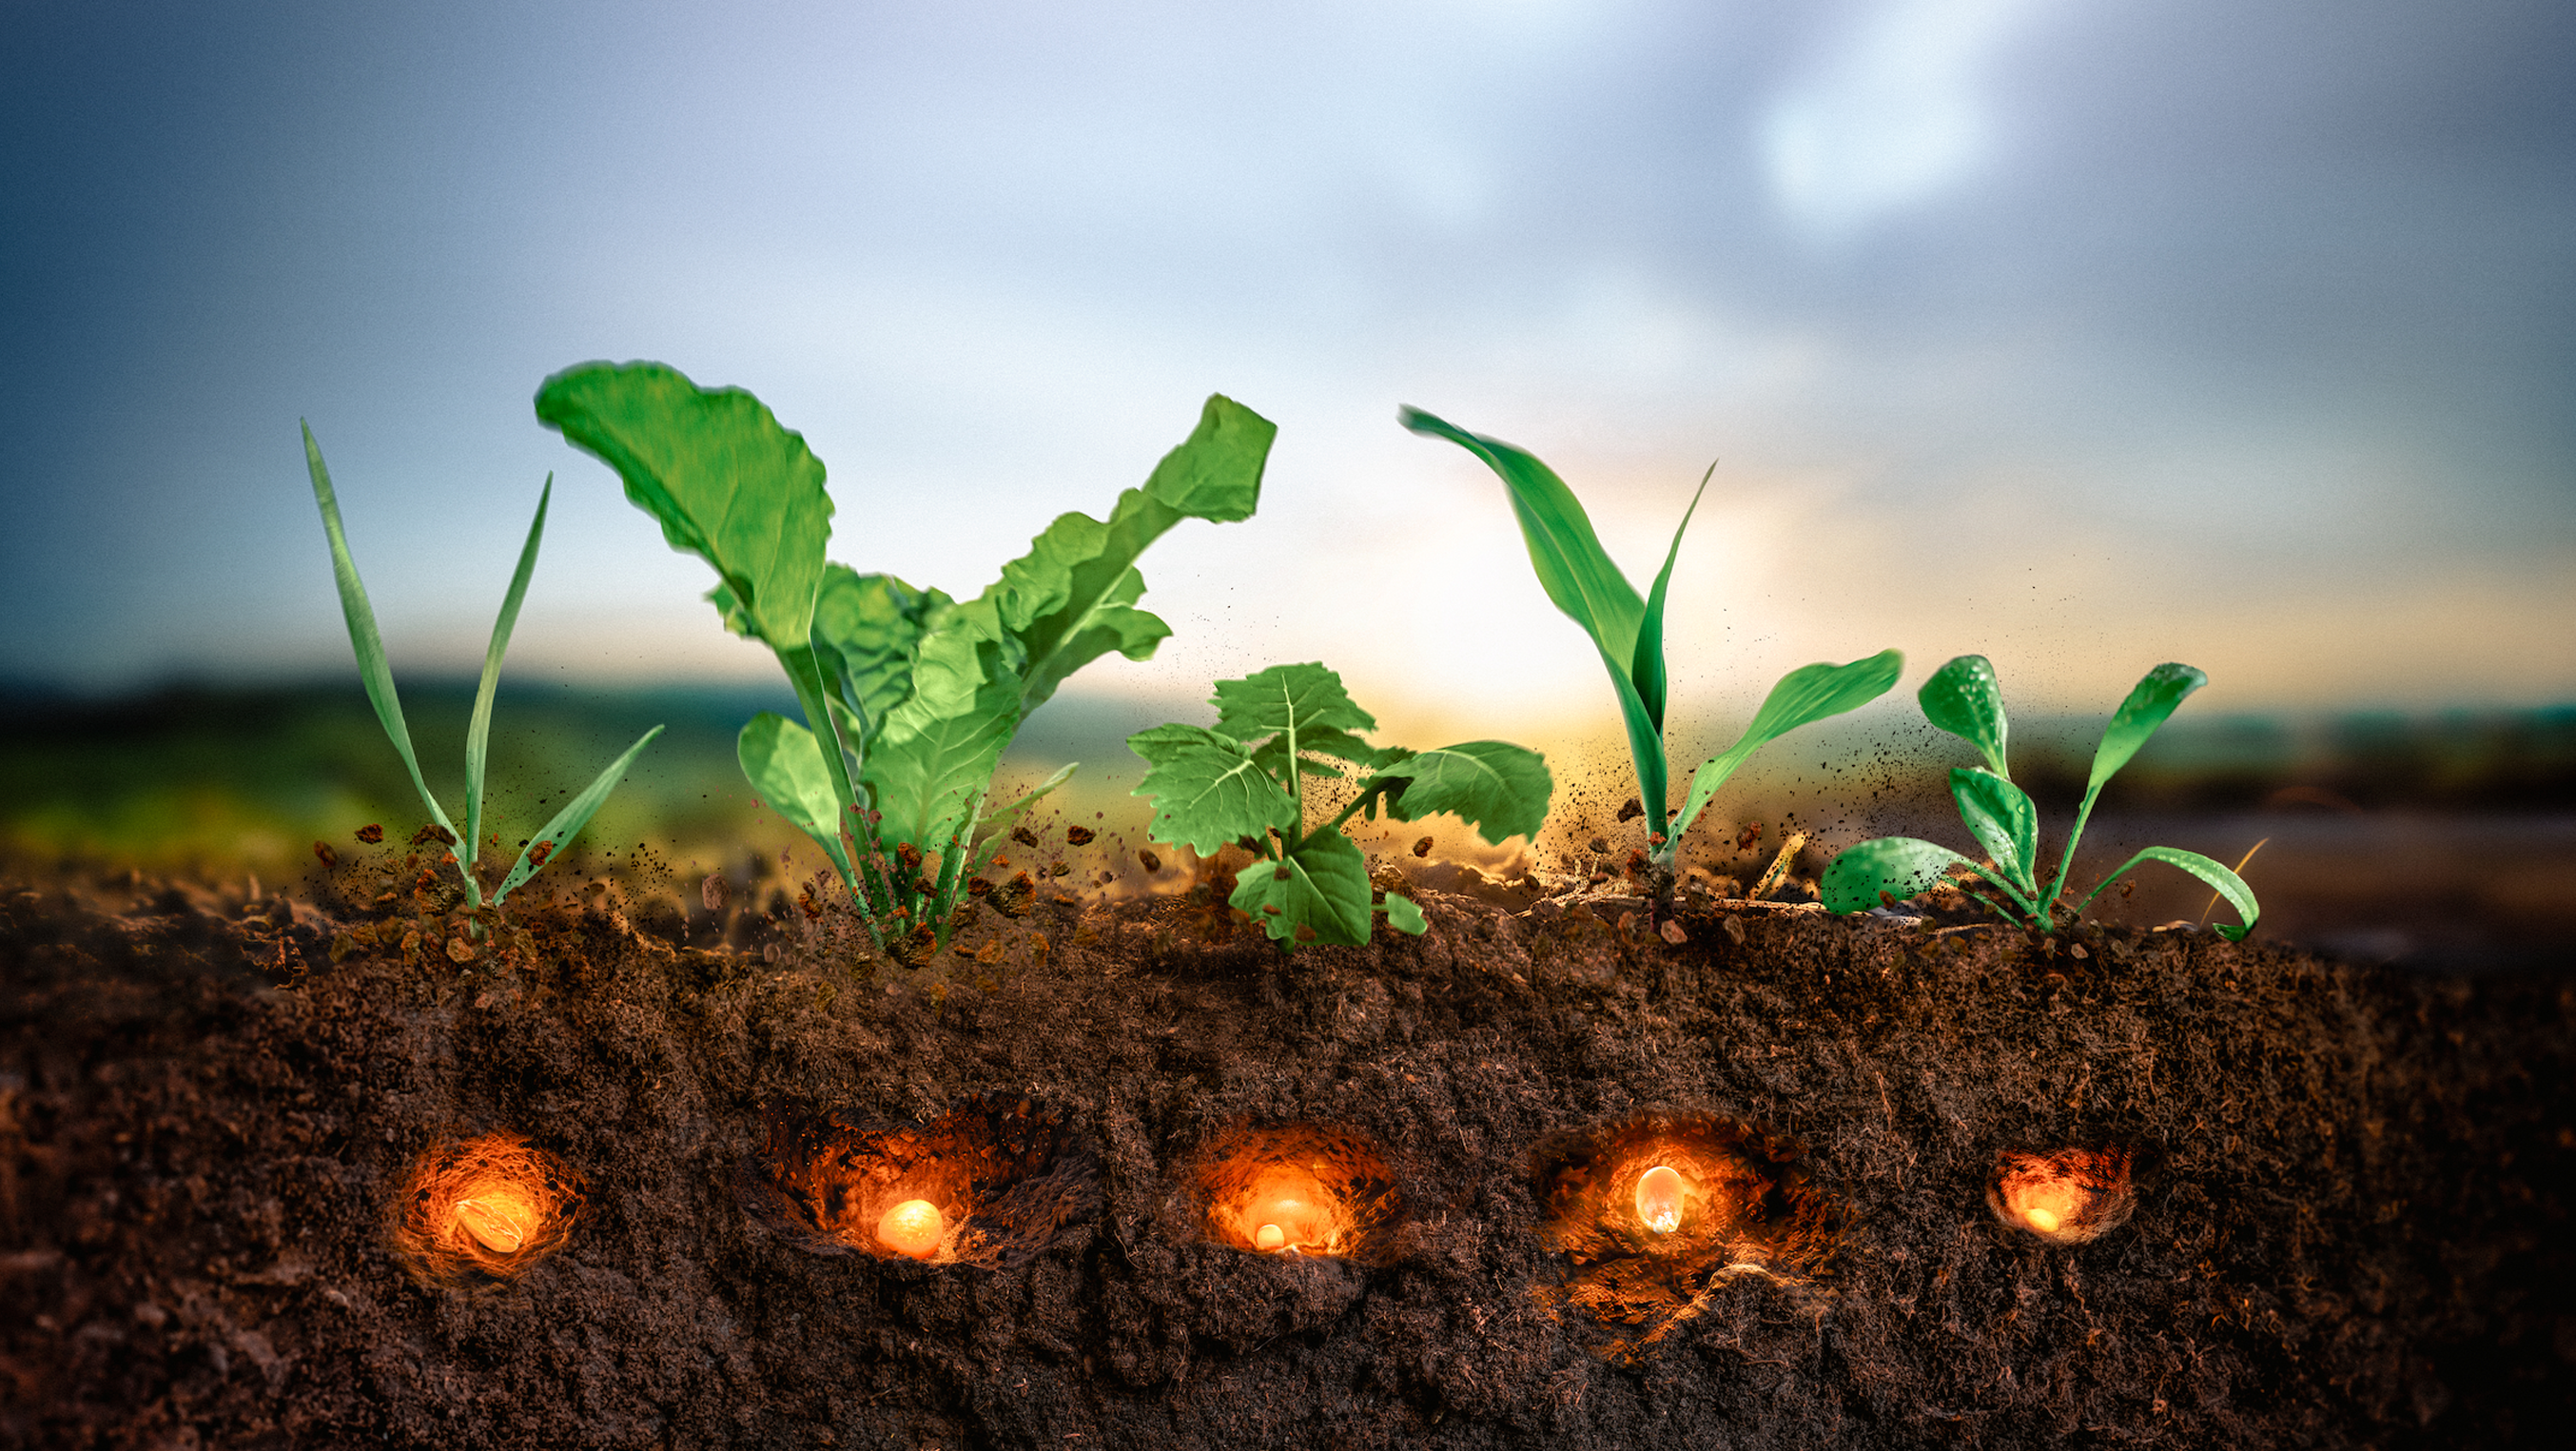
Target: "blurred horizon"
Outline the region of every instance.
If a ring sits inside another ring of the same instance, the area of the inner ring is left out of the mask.
[[[2213,678],[2196,711],[2545,708],[2576,696],[2576,10],[2518,0],[1821,0],[1402,0],[1314,6],[946,4],[888,8],[466,3],[424,11],[292,1],[31,2],[0,56],[0,223],[0,680],[109,698],[177,679],[250,684],[345,671],[348,653],[295,429],[312,423],[397,670],[471,671],[543,479],[557,480],[547,543],[511,654],[512,679],[587,685],[764,682],[776,667],[716,625],[701,564],[670,552],[603,466],[536,424],[528,400],[547,373],[590,358],[666,360],[704,385],[749,387],[828,464],[837,509],[832,558],[971,596],[1059,512],[1105,514],[1222,390],[1281,425],[1257,517],[1180,526],[1144,556],[1145,604],[1176,629],[1154,661],[1096,663],[1071,689],[1166,710],[1267,663],[1323,659],[1391,726],[1519,739],[1580,735],[1611,708],[1597,658],[1537,588],[1500,487],[1475,459],[1395,425],[1403,403],[1530,449],[1558,469],[1642,590],[1710,459],[1718,469],[1679,555],[1669,627],[1677,757],[1798,665],[1903,648],[1911,687],[1950,655],[1990,655],[2019,713],[2106,711],[2150,664],[2187,660]]]

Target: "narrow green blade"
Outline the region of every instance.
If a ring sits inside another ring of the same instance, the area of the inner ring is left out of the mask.
[[[1938,885],[1952,867],[1964,866],[1983,874],[1983,869],[1962,855],[1931,842],[1904,836],[1863,841],[1842,851],[1829,863],[1819,883],[1820,900],[1829,912],[1844,913],[1862,911],[1882,906],[1882,893],[1891,900],[1905,900]]]
[[[2141,679],[2116,712],[2099,744],[2088,784],[2088,797],[2128,763],[2187,696],[2208,683],[2205,673],[2192,666],[2171,662],[2155,666]]]
[[[1676,846],[1725,781],[1758,749],[1795,728],[1857,708],[1885,693],[1902,673],[1902,653],[1892,649],[1841,666],[1821,662],[1790,672],[1777,683],[1740,739],[1724,752],[1701,765],[1694,774],[1685,805],[1669,829],[1670,843]]]
[[[1669,583],[1677,561],[1679,546],[1717,464],[1712,462],[1675,532],[1666,557],[1652,585],[1638,630],[1629,674],[1648,717],[1660,733],[1667,711],[1667,675],[1664,648],[1664,615]],[[1660,813],[1666,803],[1658,799],[1645,803],[1651,813]],[[1657,818],[1654,829],[1661,830],[1661,821]]]
[[[407,727],[369,600],[348,548],[334,490],[324,460],[308,424],[304,424],[303,437],[311,483],[324,524],[344,616],[364,687],[386,734],[397,751],[431,819],[452,837],[456,831],[425,784]]]
[[[566,805],[528,845],[492,897],[493,905],[498,906],[506,895],[528,879],[578,834],[609,796],[635,758],[665,727],[658,725],[649,730],[595,778],[579,795]],[[541,854],[536,851],[541,842],[547,849]]]
[[[487,648],[466,740],[467,812],[463,861],[470,870],[479,852],[490,718],[502,661],[537,560],[550,501],[552,473],[548,473],[534,517]]]
[[[973,855],[979,858],[975,871],[980,872],[1000,849],[1010,828],[1040,801],[1064,784],[1076,773],[1079,763],[1068,763],[1053,773],[1035,788],[1017,800],[997,810],[981,814],[975,826],[975,835],[981,844]]]
[[[2010,780],[2006,759],[2007,720],[1991,662],[1983,655],[1967,655],[1951,659],[1928,679],[1918,692],[1918,701],[1930,723],[1977,746],[1994,775]]]
[[[2215,925],[2214,930],[2230,942],[2244,939],[2259,921],[2259,905],[2252,890],[2231,868],[2203,855],[2175,848],[2150,847],[2142,850],[2105,879],[2078,907],[2076,916],[2103,890],[2145,861],[2158,861],[2182,869],[2211,886],[2228,900],[2242,918],[2242,926]]]
[[[1965,824],[1997,866],[2023,894],[2035,894],[2037,820],[2034,804],[2022,789],[1990,771],[1979,768],[1953,768],[1949,774],[1952,794]]]

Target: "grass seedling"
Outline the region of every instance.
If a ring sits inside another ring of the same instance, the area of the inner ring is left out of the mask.
[[[1369,745],[1354,733],[1375,730],[1375,720],[1349,698],[1337,674],[1318,663],[1273,666],[1243,679],[1220,681],[1210,702],[1220,711],[1215,727],[1168,723],[1129,737],[1129,746],[1150,765],[1135,794],[1157,802],[1150,836],[1209,855],[1236,841],[1261,855],[1240,873],[1229,904],[1262,923],[1269,936],[1291,948],[1301,943],[1363,944],[1379,912],[1399,931],[1420,935],[1426,923],[1417,904],[1398,893],[1373,891],[1362,851],[1342,831],[1355,814],[1374,820],[1381,805],[1392,819],[1409,822],[1440,812],[1455,814],[1491,842],[1535,833],[1545,817],[1553,782],[1539,753],[1503,741],[1473,741],[1424,752]],[[1354,799],[1332,818],[1307,829],[1303,785],[1308,778],[1347,780],[1352,769],[1365,772]]]
[[[318,446],[307,424],[302,433],[311,483],[327,537],[345,620],[366,692],[436,829],[451,846],[446,858],[458,865],[468,908],[485,905],[475,868],[483,823],[485,770],[491,713],[501,664],[539,553],[551,492],[549,474],[488,645],[466,739],[466,825],[461,837],[426,784],[407,727],[372,608],[349,549],[334,489]],[[595,814],[641,751],[663,728],[657,725],[637,740],[531,838],[490,896],[490,905],[497,909],[509,894],[562,851]]]
[[[1123,491],[1106,523],[1076,512],[1061,515],[981,595],[967,601],[825,560],[833,510],[822,463],[748,391],[703,389],[661,363],[591,363],[549,377],[535,399],[539,418],[619,472],[630,500],[657,519],[671,548],[703,557],[719,575],[709,596],[729,630],[769,646],[797,692],[803,724],[764,711],[738,737],[738,760],[760,799],[806,831],[831,858],[881,946],[896,933],[910,962],[948,938],[967,890],[1013,822],[1072,773],[1069,765],[1021,799],[988,811],[991,780],[1020,725],[1074,670],[1111,651],[1144,660],[1171,630],[1135,604],[1146,588],[1135,559],[1181,519],[1240,520],[1254,513],[1274,426],[1226,397],[1211,396],[1192,435],[1163,459],[1142,488]]]
[[[1887,692],[1902,671],[1902,655],[1893,649],[1842,665],[1820,663],[1794,670],[1777,682],[1738,741],[1694,771],[1682,809],[1667,809],[1669,766],[1663,740],[1667,690],[1663,629],[1667,593],[1682,537],[1710,476],[1704,475],[1647,596],[1642,598],[1603,549],[1580,502],[1546,464],[1508,443],[1468,432],[1408,407],[1398,415],[1405,428],[1457,443],[1487,463],[1504,483],[1541,585],[1557,607],[1591,636],[1617,694],[1648,829],[1647,856],[1657,902],[1669,906],[1679,843],[1726,780],[1762,746],[1801,726],[1854,709]]]
[[[2027,794],[2009,780],[2005,751],[2008,726],[1993,668],[1984,656],[1968,655],[1949,660],[1919,691],[1918,700],[1931,724],[1976,746],[1987,765],[1951,769],[1951,794],[1969,831],[1990,858],[1980,863],[1929,841],[1898,837],[1866,841],[1844,850],[1828,867],[1819,885],[1822,902],[1831,911],[1856,912],[1917,895],[1956,872],[1970,896],[2009,920],[2017,916],[2048,935],[2074,924],[2102,890],[2151,859],[2178,867],[2215,888],[2239,912],[2243,925],[2215,927],[2227,940],[2242,940],[2260,916],[2256,897],[2235,871],[2204,855],[2169,847],[2145,847],[2068,910],[2062,899],[2076,848],[2103,787],[2136,753],[2188,695],[2206,683],[2205,673],[2186,664],[2164,663],[2147,672],[2115,713],[2098,746],[2087,788],[2054,878],[2043,893],[2038,884],[2037,813]],[[1979,883],[1992,890],[1984,893],[1965,883]]]

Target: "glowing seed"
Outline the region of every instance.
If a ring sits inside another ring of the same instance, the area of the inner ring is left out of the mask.
[[[1670,1233],[1680,1225],[1684,1204],[1685,1182],[1680,1174],[1669,1166],[1657,1165],[1647,1170],[1639,1182],[1635,1199],[1638,1215],[1649,1229],[1657,1233]]]
[[[1254,1241],[1256,1249],[1263,1251],[1274,1251],[1281,1248],[1285,1242],[1284,1232],[1277,1224],[1262,1224],[1256,1231]]]
[[[2060,1216],[2046,1208],[2035,1207],[2028,1210],[2026,1217],[2031,1226],[2042,1233],[2053,1233],[2060,1225]]]
[[[520,1193],[508,1187],[488,1184],[475,1186],[475,1193],[454,1203],[457,1222],[480,1244],[498,1254],[514,1254],[523,1246],[536,1216],[534,1206]]]
[[[880,1242],[897,1253],[918,1259],[927,1259],[936,1253],[944,1237],[945,1225],[940,1211],[928,1201],[913,1199],[896,1204],[880,1218],[875,1232]]]

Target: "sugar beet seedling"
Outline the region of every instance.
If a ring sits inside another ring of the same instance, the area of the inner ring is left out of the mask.
[[[1274,425],[1228,398],[1211,395],[1191,436],[1161,460],[1143,487],[1122,491],[1108,520],[1062,514],[980,595],[967,601],[825,560],[833,510],[822,463],[748,391],[703,389],[662,363],[588,363],[548,377],[535,399],[539,419],[619,472],[630,500],[658,520],[671,548],[701,556],[719,575],[709,596],[728,630],[769,646],[796,690],[804,724],[764,711],[742,729],[736,754],[760,799],[808,833],[831,858],[881,948],[893,932],[913,961],[948,938],[966,896],[1016,820],[1072,774],[1071,764],[1010,805],[987,810],[991,782],[1018,727],[1078,668],[1110,652],[1147,659],[1170,628],[1135,605],[1146,585],[1134,564],[1145,548],[1184,518],[1237,521],[1254,513]]]
[[[482,824],[488,735],[499,670],[540,550],[551,492],[549,475],[487,648],[466,740],[466,825],[461,837],[425,783],[408,730],[371,605],[348,547],[336,497],[324,460],[308,424],[302,429],[311,485],[325,528],[344,616],[366,692],[435,826],[452,846],[447,859],[458,864],[468,908],[484,906],[475,868]],[[648,731],[565,806],[522,849],[518,859],[493,892],[489,904],[497,909],[508,895],[562,851],[594,815],[643,748],[664,729],[659,724]]]
[[[1920,894],[1957,871],[2000,892],[2002,900],[1971,890],[1969,895],[2008,919],[2017,915],[2049,935],[2077,921],[2099,893],[2148,860],[2180,867],[2213,887],[2239,911],[2243,925],[2215,927],[2227,940],[2243,939],[2258,921],[2259,906],[2250,888],[2235,872],[2207,856],[2171,847],[2143,848],[2067,911],[2061,903],[2077,844],[2105,783],[2122,768],[2189,694],[2206,684],[2206,674],[2188,665],[2167,662],[2148,671],[2116,711],[2098,746],[2085,795],[2056,873],[2043,895],[2038,885],[2037,812],[2028,795],[2009,780],[2005,751],[2008,724],[1991,664],[1983,655],[1967,655],[1948,661],[1917,693],[1929,722],[1977,747],[1987,766],[1951,769],[1951,793],[1965,823],[1991,860],[1982,864],[1929,841],[1900,837],[1869,840],[1846,849],[1830,863],[1820,883],[1820,897],[1828,910],[1852,913]]]
[[[1888,691],[1902,672],[1902,655],[1894,649],[1841,665],[1819,663],[1794,670],[1777,682],[1738,741],[1694,771],[1683,807],[1676,814],[1666,807],[1670,771],[1663,740],[1667,684],[1662,635],[1666,598],[1682,537],[1701,495],[1695,494],[1648,595],[1642,599],[1601,545],[1579,500],[1543,462],[1511,444],[1462,430],[1417,409],[1404,408],[1398,418],[1411,431],[1455,442],[1486,462],[1504,483],[1540,582],[1553,603],[1591,636],[1618,696],[1648,830],[1650,884],[1660,907],[1669,908],[1680,841],[1728,778],[1762,746],[1801,726],[1855,709]]]

